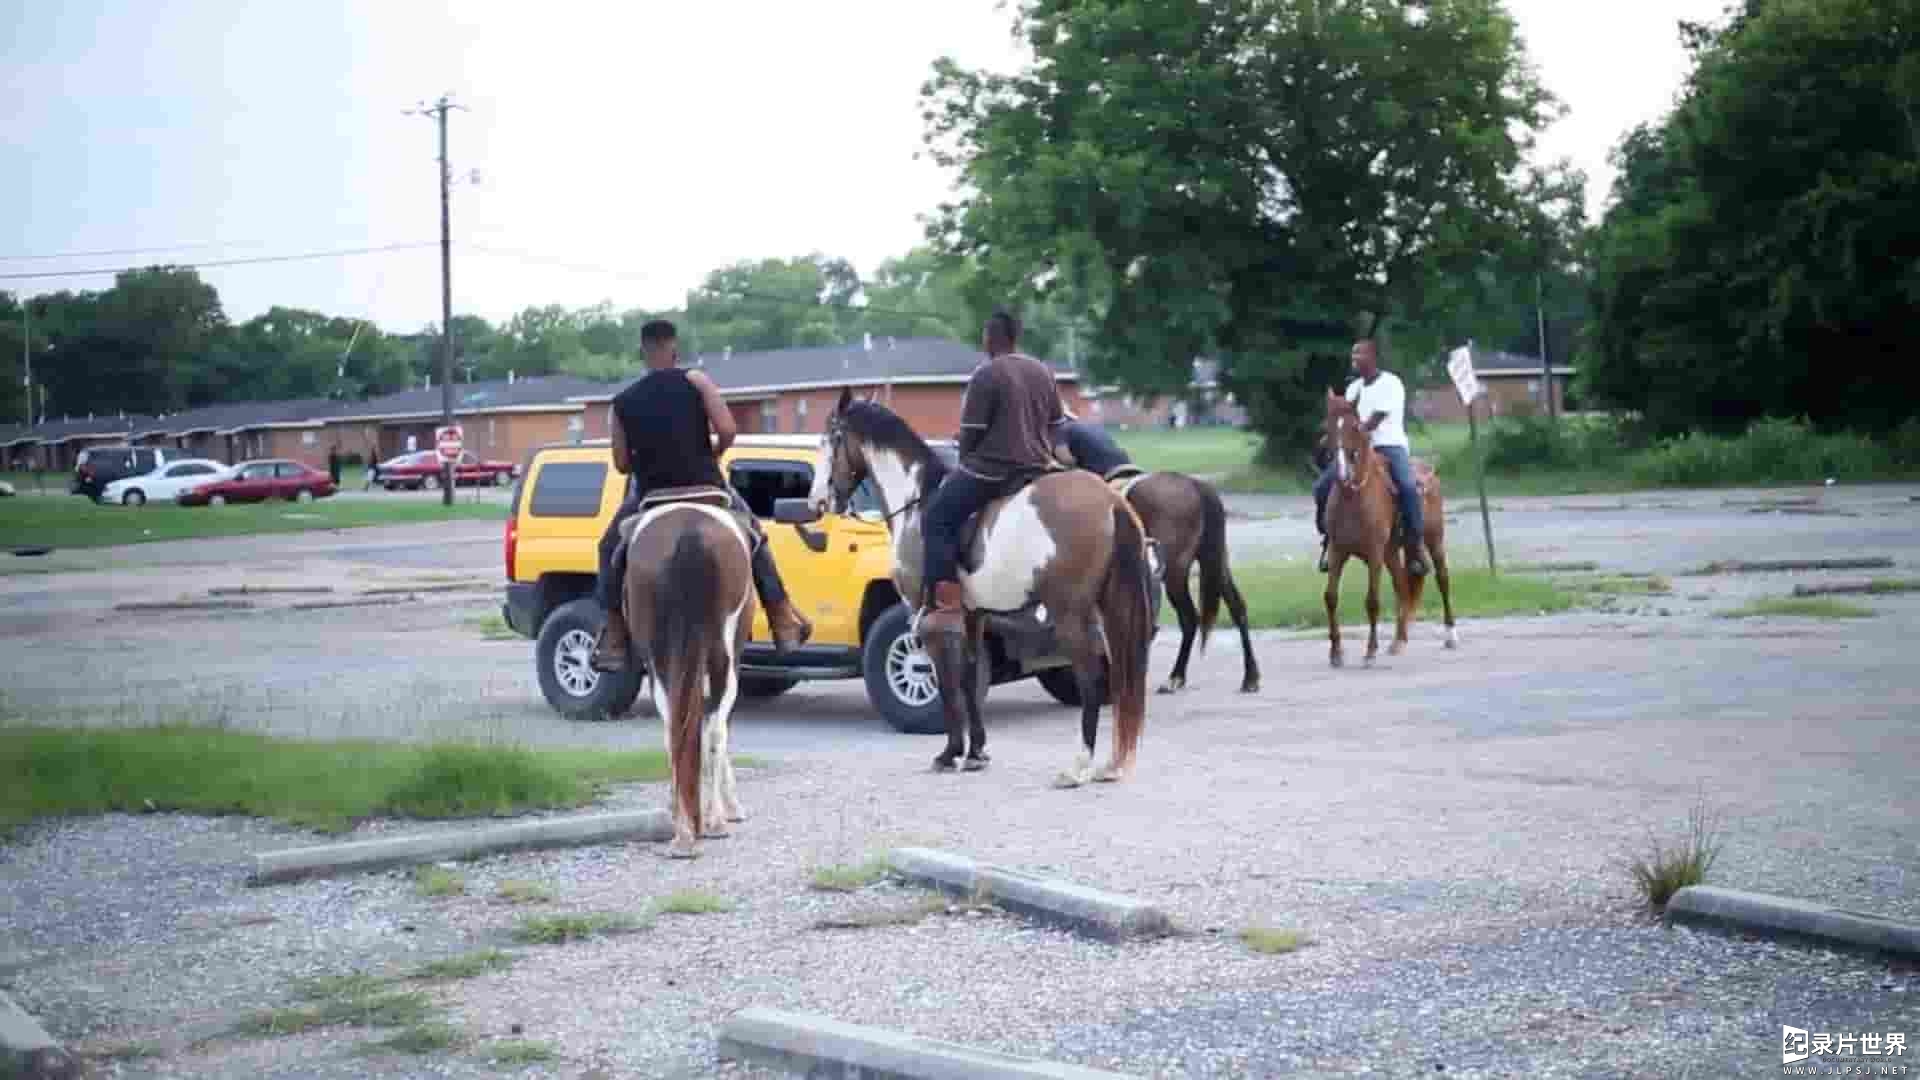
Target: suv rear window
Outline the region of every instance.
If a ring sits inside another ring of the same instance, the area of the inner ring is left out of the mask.
[[[529,514],[540,517],[596,517],[600,511],[608,465],[597,462],[552,462],[544,465],[537,471],[529,505]]]

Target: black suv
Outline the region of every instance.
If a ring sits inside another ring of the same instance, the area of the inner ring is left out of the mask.
[[[144,475],[157,469],[163,464],[187,455],[167,448],[118,446],[87,447],[80,452],[69,490],[71,494],[82,494],[97,501],[108,483],[130,476]]]

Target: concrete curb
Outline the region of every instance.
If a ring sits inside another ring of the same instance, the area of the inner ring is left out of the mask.
[[[1046,1078],[1050,1080],[1110,1080],[1128,1075],[1047,1061],[841,1022],[824,1016],[750,1007],[733,1015],[722,1025],[717,1046],[718,1057],[789,1070],[813,1078],[843,1078],[865,1080],[997,1080],[1001,1078]]]
[[[237,600],[206,600],[196,601],[123,602],[115,605],[113,610],[127,612],[193,611],[204,610],[233,610],[252,609],[255,605],[249,601]]]
[[[266,884],[386,868],[393,866],[460,859],[502,851],[577,846],[627,839],[662,841],[672,839],[671,817],[664,809],[557,818],[478,829],[297,848],[256,855],[249,884]]]
[[[5,992],[0,992],[0,1076],[25,1080],[70,1080],[79,1076],[79,1064],[67,1050],[52,1039],[33,1017],[22,1009]]]
[[[333,591],[332,586],[272,586],[242,585],[235,587],[216,587],[208,590],[209,595],[217,597],[227,596],[298,594],[327,594]]]
[[[1868,582],[1842,582],[1840,583],[1811,585],[1801,584],[1794,587],[1792,595],[1799,597],[1830,595],[1895,595],[1920,591],[1920,587],[1911,587],[1895,584]]]
[[[1006,867],[977,863],[967,857],[928,848],[900,848],[888,852],[888,865],[899,875],[962,896],[984,894],[1000,907],[1106,941],[1161,937],[1173,933],[1172,921],[1160,907],[1133,898],[1061,880],[1042,877]]]
[[[1793,560],[1724,561],[1709,563],[1702,572],[1708,574],[1750,572],[1767,572],[1823,570],[1889,569],[1895,565],[1890,557],[1875,556],[1871,557]]]
[[[1665,906],[1668,919],[1677,923],[1747,931],[1767,938],[1796,941],[1886,955],[1920,957],[1920,925],[1786,897],[1705,886],[1689,886],[1678,891]]]

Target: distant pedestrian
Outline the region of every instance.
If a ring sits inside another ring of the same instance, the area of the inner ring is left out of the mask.
[[[336,442],[330,449],[328,455],[328,471],[333,484],[338,487],[342,478],[343,461],[339,446]]]

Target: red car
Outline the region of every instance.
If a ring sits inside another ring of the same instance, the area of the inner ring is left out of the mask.
[[[437,490],[441,483],[443,466],[437,451],[421,451],[394,458],[376,465],[378,482],[389,491],[403,488]],[[510,462],[478,460],[472,452],[463,452],[455,468],[455,486],[489,485],[508,486],[517,475],[518,466]]]
[[[221,505],[226,503],[257,502],[277,498],[305,502],[335,494],[337,489],[327,472],[282,458],[242,462],[234,467],[232,475],[183,490],[175,498],[180,506]]]

